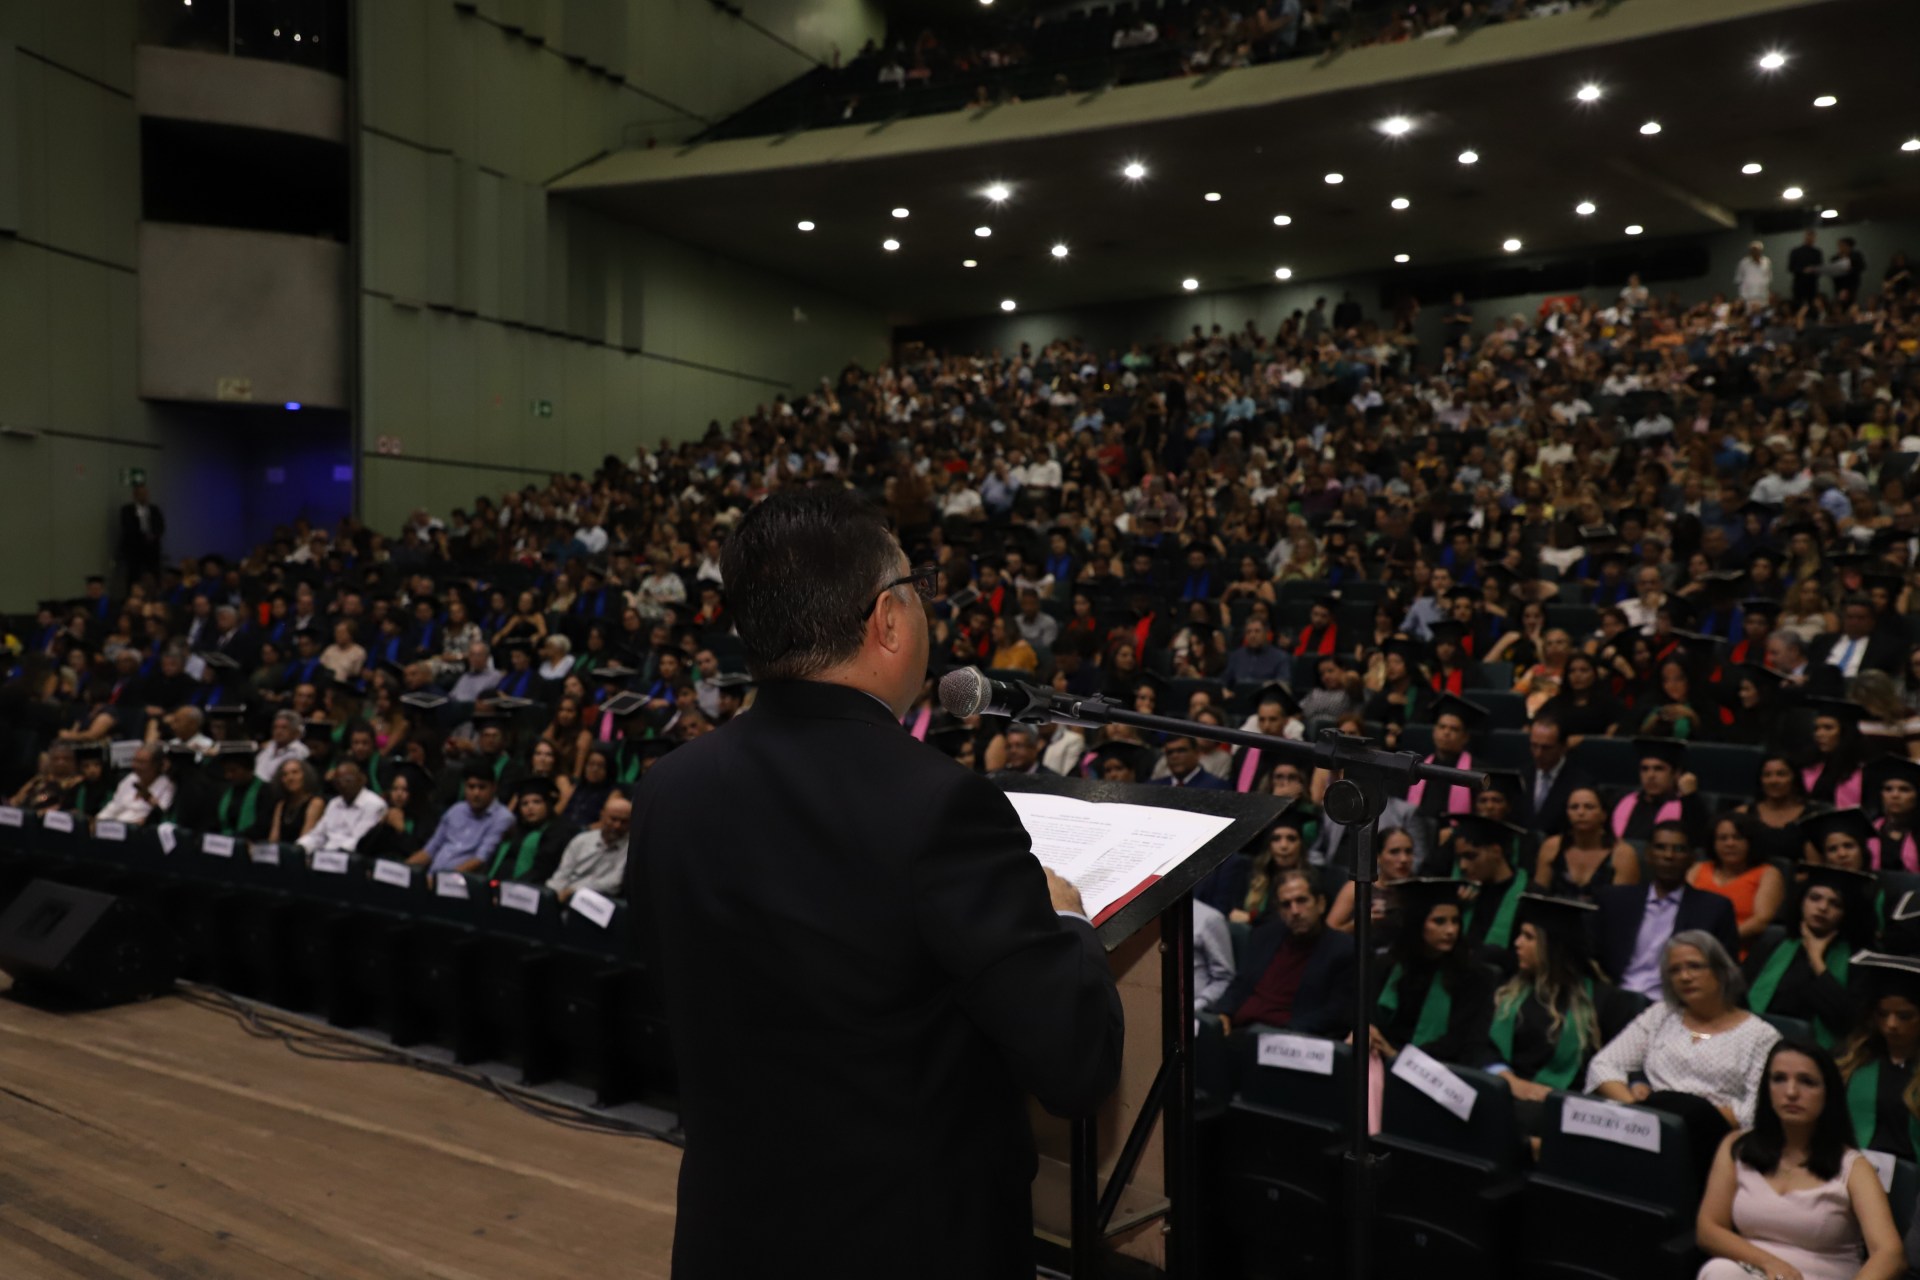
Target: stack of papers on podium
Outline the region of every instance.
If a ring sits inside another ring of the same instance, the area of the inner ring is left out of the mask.
[[[1045,793],[1011,792],[1007,794],[1029,835],[1035,856],[1045,866],[1077,887],[1093,925],[1100,926],[1140,893],[1233,824],[1231,818],[1144,805],[1091,802]]]

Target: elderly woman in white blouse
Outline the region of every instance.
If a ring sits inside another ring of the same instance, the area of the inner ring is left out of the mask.
[[[1678,1115],[1686,1126],[1697,1175],[1702,1185],[1720,1142],[1731,1129],[1752,1126],[1765,1060],[1780,1034],[1763,1019],[1738,1007],[1743,981],[1737,965],[1713,936],[1698,930],[1677,933],[1667,942],[1662,961],[1662,1000],[1644,1011],[1592,1059],[1587,1082],[1589,1091],[1618,1102],[1643,1104]],[[1629,1083],[1635,1073],[1645,1076],[1645,1083]]]

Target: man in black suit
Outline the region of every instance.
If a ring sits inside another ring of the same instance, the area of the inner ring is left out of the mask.
[[[1728,897],[1686,885],[1686,874],[1695,861],[1694,846],[1684,823],[1663,821],[1655,826],[1646,852],[1649,884],[1608,887],[1598,895],[1599,954],[1604,970],[1617,985],[1657,999],[1661,993],[1661,970],[1666,942],[1674,933],[1696,929],[1708,931],[1734,956],[1740,947],[1735,913]]]
[[[151,501],[146,484],[140,483],[132,487],[132,501],[123,505],[120,510],[119,556],[129,585],[146,575],[157,575],[163,558],[162,546],[165,530],[164,511]]]
[[[1811,228],[1804,233],[1803,243],[1792,250],[1788,259],[1788,268],[1792,284],[1792,295],[1795,304],[1801,307],[1818,297],[1820,275],[1817,273],[1824,262],[1824,255],[1817,245],[1817,233]]]
[[[1554,716],[1540,715],[1529,726],[1529,763],[1520,771],[1521,783],[1520,803],[1513,819],[1540,837],[1563,834],[1567,826],[1566,806],[1569,795],[1576,789],[1594,786],[1593,779],[1568,759],[1569,748],[1563,726]]]
[[[1838,673],[1843,680],[1850,681],[1865,670],[1878,670],[1892,674],[1900,672],[1908,647],[1901,638],[1877,627],[1872,602],[1863,596],[1851,596],[1843,603],[1841,613],[1842,631],[1816,636],[1809,651],[1809,661],[1816,666],[1823,665]]]
[[[636,790],[627,889],[647,929],[676,1051],[684,1135],[673,1273],[677,1280],[729,1280],[777,1269],[850,1279],[910,1272],[955,1280],[1031,1280],[1031,1182],[1038,1166],[1025,1101],[1030,1093],[1056,1115],[1089,1115],[1118,1080],[1123,1015],[1104,951],[1073,887],[1040,867],[1013,806],[994,785],[906,734],[900,723],[926,679],[932,568],[914,571],[877,511],[848,490],[785,488],[747,514],[722,554],[729,601],[759,695],[752,709],[658,761]]]
[[[1177,736],[1169,739],[1164,745],[1163,750],[1170,774],[1165,778],[1152,780],[1152,785],[1183,787],[1205,790],[1232,791],[1232,784],[1207,771],[1200,763],[1197,741],[1191,737]]]
[[[1278,1027],[1306,1034],[1343,1037],[1351,1030],[1354,945],[1351,935],[1324,927],[1328,901],[1318,875],[1305,869],[1283,872],[1274,890],[1276,916],[1251,934],[1245,963],[1212,1009],[1223,1031],[1259,1026]]]

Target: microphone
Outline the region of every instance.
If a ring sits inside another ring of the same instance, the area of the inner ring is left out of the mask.
[[[1032,687],[991,679],[975,666],[951,671],[941,679],[938,689],[939,703],[947,713],[961,719],[982,714],[1008,716],[1017,716],[1029,710],[1042,696],[1042,691]]]

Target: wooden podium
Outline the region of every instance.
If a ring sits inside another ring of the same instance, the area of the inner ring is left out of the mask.
[[[1109,1249],[1154,1265],[1178,1280],[1194,1280],[1198,1274],[1195,1236],[1197,1203],[1193,1133],[1192,888],[1235,852],[1253,842],[1291,803],[1285,799],[1232,792],[997,773],[992,779],[1006,791],[1052,793],[1095,803],[1123,803],[1177,809],[1233,819],[1220,834],[1096,926],[1119,987],[1126,1028],[1120,1081],[1092,1120],[1065,1122],[1030,1104],[1040,1159],[1033,1200],[1035,1230],[1045,1256],[1066,1255],[1074,1280],[1096,1280]]]

